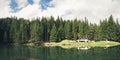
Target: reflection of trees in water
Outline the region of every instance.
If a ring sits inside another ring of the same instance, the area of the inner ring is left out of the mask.
[[[36,58],[31,57],[27,57],[23,60],[41,60]]]
[[[106,49],[97,47],[92,48],[94,47],[79,47],[80,50],[78,50],[76,46],[76,48],[66,49],[64,49],[60,47],[29,47],[17,46],[15,47],[5,47],[1,49],[0,48],[1,54],[0,52],[0,57],[6,57],[3,59],[4,58],[0,58],[0,60],[99,60],[97,59],[101,58],[101,60],[120,60],[120,56],[119,58],[120,54],[119,54],[120,52],[120,46],[116,47],[110,47]],[[82,50],[80,49],[89,49],[87,50]],[[107,59],[110,58],[112,59]]]
[[[32,57],[20,57],[18,58],[13,59],[15,60],[40,60],[40,59]]]

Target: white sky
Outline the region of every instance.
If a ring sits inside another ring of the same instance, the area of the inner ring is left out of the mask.
[[[84,17],[87,17],[89,21],[89,22],[96,23],[98,24],[100,19],[104,19],[111,15],[111,14],[115,17],[113,18],[118,18],[119,20],[120,23],[120,0],[53,0],[48,4],[50,5],[54,5],[54,7],[52,8],[48,7],[46,11],[45,9],[44,12],[40,6],[39,1],[40,0],[34,0],[34,4],[32,5],[30,5],[30,4],[26,6],[27,2],[28,4],[27,0],[16,0],[18,4],[19,9],[20,8],[24,8],[23,9],[15,13],[10,12],[13,10],[10,7],[10,0],[0,0],[0,18],[8,17],[13,16],[17,16],[19,18],[29,18],[27,19],[38,17],[47,16],[45,17],[54,16],[56,18],[58,16],[63,17],[65,19],[72,19],[76,18],[80,19],[84,19]]]

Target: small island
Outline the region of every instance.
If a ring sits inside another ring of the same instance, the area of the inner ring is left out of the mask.
[[[96,41],[92,41],[86,39],[82,39],[78,40],[74,41],[76,40],[64,40],[60,42],[56,43],[57,42],[48,42],[44,43],[44,46],[50,47],[48,46],[54,47],[55,46],[59,46],[63,48],[68,48],[81,47],[110,47],[120,45],[120,43],[119,42],[111,41],[98,41],[94,42]]]

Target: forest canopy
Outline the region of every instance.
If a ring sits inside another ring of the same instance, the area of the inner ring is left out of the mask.
[[[27,20],[23,18],[19,18],[19,19],[15,17],[1,18],[0,19],[0,43],[26,43],[30,41],[34,41],[47,42],[59,42],[65,39],[71,40],[75,40],[79,39],[84,38],[91,40],[99,41],[102,40],[119,41],[120,41],[120,25],[118,21],[119,20],[114,20],[113,16],[111,15],[110,17],[101,21],[100,20],[100,24],[90,23],[89,23],[87,18],[86,18],[83,20],[74,19],[72,20],[63,20],[63,19],[59,17],[56,19],[53,17],[52,16],[49,18],[44,17],[40,19],[41,18],[37,18],[30,21],[31,20]]]

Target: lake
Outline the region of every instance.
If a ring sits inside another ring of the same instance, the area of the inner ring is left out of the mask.
[[[93,48],[88,48],[90,49],[86,50],[79,48],[75,47],[77,48],[65,49],[64,49],[60,47],[49,47],[37,46],[31,47],[25,46],[21,46],[5,45],[1,45],[0,48],[0,60],[120,60],[120,46],[111,47],[107,48],[101,48],[97,47]]]

